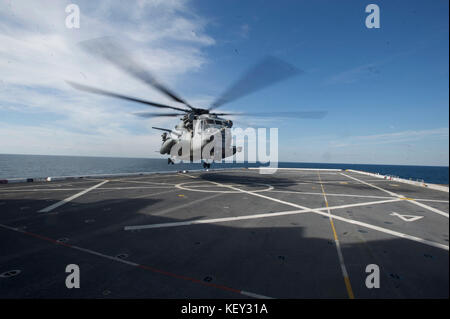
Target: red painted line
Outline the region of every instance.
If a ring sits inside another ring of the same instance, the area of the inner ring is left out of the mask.
[[[198,279],[176,274],[158,269],[148,266],[140,264],[136,264],[138,265],[134,267],[136,267],[156,273],[175,278],[184,280],[203,285],[204,286],[211,287],[239,294],[241,294],[242,290],[240,290],[221,285],[210,283],[205,282]],[[78,250],[77,247],[66,243],[60,242],[54,239],[41,235],[33,233],[23,230],[3,225],[0,225],[4,228],[25,234],[29,236],[59,245]],[[107,256],[115,259],[117,258],[111,256]]]
[[[179,275],[150,267],[145,265],[138,265],[138,267],[143,269],[162,274],[168,276],[180,279],[187,281],[190,281],[196,283],[201,284],[205,286],[212,287],[228,291],[234,292],[240,294],[241,290],[236,289],[221,285],[219,285],[211,283],[207,283],[197,279],[180,275]]]

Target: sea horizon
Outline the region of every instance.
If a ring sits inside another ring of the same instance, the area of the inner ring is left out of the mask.
[[[29,178],[38,178],[68,176],[99,175],[156,172],[202,169],[202,165],[198,163],[181,163],[173,165],[167,165],[167,159],[161,158],[127,157],[98,156],[64,155],[23,154],[0,154],[0,179]],[[449,166],[425,165],[374,164],[346,163],[295,162],[285,161],[279,161],[278,168],[323,168],[352,169],[400,177],[400,178],[423,181],[428,183],[449,185]],[[213,163],[211,168],[238,168],[267,166],[269,163],[246,163]]]
[[[39,156],[44,156],[67,157],[76,157],[99,158],[107,158],[130,159],[140,159],[161,160],[167,160],[167,158],[149,157],[117,156],[95,155],[57,155],[39,154],[5,153],[0,153],[0,156],[4,155]],[[335,164],[340,165],[369,165],[392,166],[403,166],[426,167],[444,167],[449,168],[449,165],[434,165],[412,164],[394,164],[382,163],[384,164],[376,163],[354,163],[332,162],[314,162],[292,161],[277,161],[280,163],[294,163],[317,164],[324,164],[331,165]]]

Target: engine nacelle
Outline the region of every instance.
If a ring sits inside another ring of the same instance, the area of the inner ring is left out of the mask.
[[[172,147],[177,141],[171,138],[167,138],[163,143],[160,149],[160,153],[163,154],[169,154]]]

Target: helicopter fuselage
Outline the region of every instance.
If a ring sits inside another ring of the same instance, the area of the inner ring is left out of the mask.
[[[160,154],[168,154],[172,160],[192,161],[203,160],[220,160],[234,155],[237,151],[236,147],[232,146],[232,141],[230,129],[233,125],[232,121],[208,114],[205,114],[194,117],[184,116],[176,127],[172,130],[162,134],[162,144],[160,150]]]

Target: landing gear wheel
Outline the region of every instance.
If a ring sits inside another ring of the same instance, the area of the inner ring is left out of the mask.
[[[174,162],[170,159],[172,158],[168,158],[168,165],[172,164],[173,166],[174,164]]]
[[[203,168],[205,169],[209,169],[211,165],[210,163],[203,162]]]

